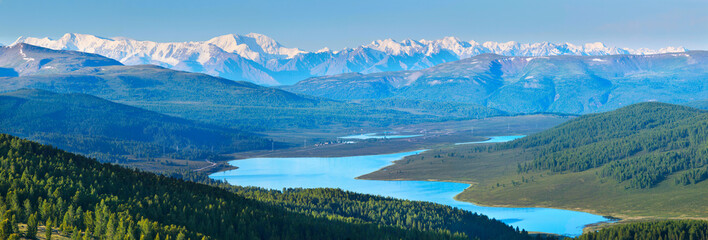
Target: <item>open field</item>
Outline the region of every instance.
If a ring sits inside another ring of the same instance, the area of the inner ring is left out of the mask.
[[[58,228],[54,228],[53,227],[52,232],[51,240],[67,240],[71,239],[70,236],[66,236],[62,234],[60,230]],[[40,225],[37,228],[36,240],[47,240],[46,235],[46,233],[47,229],[45,225]],[[27,230],[27,224],[18,224],[18,227],[21,232],[26,232]],[[29,239],[23,237],[20,239]]]
[[[708,204],[705,200],[705,190],[708,186],[706,181],[687,186],[675,185],[672,177],[656,186],[648,189],[627,189],[613,180],[602,179],[597,175],[602,169],[595,169],[575,173],[553,174],[549,172],[534,172],[519,174],[517,170],[517,164],[530,161],[532,157],[531,150],[515,149],[487,152],[484,145],[470,146],[451,147],[433,150],[398,161],[393,165],[376,172],[362,176],[363,179],[390,180],[431,180],[469,183],[473,185],[455,198],[459,200],[471,202],[479,205],[509,207],[542,207],[574,210],[615,217],[625,220],[639,220],[677,218],[684,219],[689,218],[704,219],[708,218]]]
[[[484,119],[403,125],[385,129],[380,128],[332,130],[328,129],[312,130],[298,130],[287,132],[276,132],[262,133],[275,140],[283,142],[290,147],[281,149],[258,151],[242,152],[223,156],[230,159],[237,159],[257,157],[336,157],[360,155],[386,154],[391,153],[449,146],[455,143],[485,140],[489,136],[512,135],[524,135],[541,131],[557,125],[571,119],[573,116],[562,116],[546,114],[525,115],[506,117],[494,117]],[[355,143],[337,143],[337,137],[384,131],[392,132],[403,135],[414,134],[425,135],[420,137],[397,139],[381,139],[359,140]],[[322,144],[329,142],[334,144]]]

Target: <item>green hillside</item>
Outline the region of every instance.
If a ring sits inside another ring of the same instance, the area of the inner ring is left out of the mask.
[[[127,155],[144,158],[151,157],[169,156],[187,158],[203,158],[214,153],[240,151],[266,148],[271,146],[270,141],[245,132],[194,122],[108,101],[84,94],[59,94],[42,90],[23,89],[18,91],[0,94],[0,132],[24,137],[74,152],[80,153],[106,160],[116,161],[122,159]]]
[[[465,145],[432,150],[400,161],[395,165],[366,176],[375,179],[410,179],[419,180],[434,179],[473,183],[473,187],[460,194],[457,198],[484,205],[552,207],[585,211],[624,218],[708,218],[708,203],[704,199],[708,176],[708,112],[688,107],[654,102],[633,105],[610,112],[582,116],[545,131],[512,142],[494,145]]]
[[[332,217],[328,214],[337,203],[315,205],[308,211],[293,210],[289,211],[270,203],[248,199],[225,189],[128,169],[110,164],[101,164],[94,160],[3,134],[0,138],[0,186],[3,194],[0,199],[0,209],[3,213],[0,219],[0,237],[8,238],[12,236],[23,235],[31,238],[38,226],[49,226],[66,236],[108,239],[211,239],[460,239],[463,235],[450,233],[447,229],[458,224],[480,224],[474,229],[484,229],[483,239],[527,239],[528,235],[518,232],[498,221],[439,205],[379,198],[330,190],[302,192],[306,194],[296,194],[251,190],[252,198],[273,199],[274,194],[287,197],[278,201],[303,206],[308,204],[300,201],[309,197],[317,197],[328,202],[342,197],[329,196],[327,192],[351,198],[347,202],[366,208],[378,206],[389,206],[391,211],[410,211],[407,206],[426,211],[413,213],[414,221],[427,220],[424,216],[439,216],[451,222],[435,222],[437,228],[422,228],[432,223],[423,222],[403,227],[380,220],[354,216]],[[27,223],[27,230],[19,231],[17,223]],[[406,221],[403,215],[399,221]]]
[[[439,117],[401,112],[389,109],[376,109],[358,104],[352,104],[306,96],[244,82],[236,82],[206,75],[175,71],[155,66],[118,66],[83,69],[66,74],[41,75],[7,78],[0,81],[0,91],[12,91],[23,88],[34,88],[63,93],[82,93],[96,96],[112,101],[161,113],[225,126],[258,131],[276,129],[307,128],[320,128],[330,126],[350,127],[355,126],[386,126],[391,124],[408,123],[439,120]]]
[[[636,239],[687,239],[691,240],[708,239],[708,222],[695,220],[667,220],[663,221],[658,221],[642,222],[623,224],[605,228],[597,232],[590,232],[576,238],[580,240],[613,240]]]
[[[684,171],[691,170],[675,177],[683,184],[692,184],[706,179],[708,175],[704,176],[700,172],[696,175],[691,173],[702,170],[708,163],[708,113],[694,108],[660,103],[641,103],[607,113],[583,116],[551,129],[510,143],[500,145],[499,149],[521,148],[526,149],[534,148],[533,161],[519,165],[519,171],[525,172],[549,170],[554,173],[577,172],[603,167],[600,176],[604,178],[611,178],[629,188],[650,188],[665,180],[671,175]],[[690,181],[682,180],[688,176]]]
[[[487,216],[435,203],[403,200],[387,197],[375,196],[330,188],[267,190],[262,188],[237,186],[212,179],[202,172],[191,172],[177,171],[164,174],[173,177],[224,188],[244,197],[282,207],[291,211],[316,216],[326,217],[330,219],[345,219],[394,226],[406,229],[423,229],[462,233],[474,239],[523,239],[528,238],[525,231],[515,230],[511,227],[498,220],[489,219]]]

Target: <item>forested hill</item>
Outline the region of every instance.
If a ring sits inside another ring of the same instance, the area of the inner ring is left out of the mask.
[[[24,89],[18,91],[0,94],[0,133],[12,134],[59,147],[66,150],[80,153],[106,160],[117,161],[128,155],[142,158],[168,156],[186,158],[203,158],[210,154],[217,153],[259,149],[270,147],[270,141],[243,131],[199,123],[189,120],[173,117],[113,102],[83,94],[60,94],[42,90]]]
[[[614,240],[637,239],[684,239],[693,240],[708,239],[708,222],[696,220],[664,220],[662,221],[636,222],[634,223],[621,224],[609,227],[596,232],[589,232],[584,234],[575,239],[582,240]]]
[[[330,219],[313,211],[302,211],[307,213],[295,213],[269,203],[245,198],[225,189],[128,169],[116,165],[102,164],[94,160],[43,145],[2,134],[0,138],[0,195],[0,239],[15,238],[20,235],[30,238],[37,234],[38,226],[48,226],[73,239],[85,238],[114,239],[461,239],[466,237],[442,229],[425,231],[415,225],[408,228],[394,227],[375,219],[365,221],[360,218],[340,218]],[[529,237],[507,226],[501,227],[482,228],[491,239],[528,239]],[[476,217],[475,224],[494,226],[504,226],[499,221]],[[360,202],[357,206],[374,207],[370,198],[363,197],[347,200]],[[420,212],[413,215],[414,219],[429,215],[433,212]],[[406,207],[406,201],[388,200],[400,202],[389,206]],[[27,223],[26,230],[19,231],[18,223]],[[444,214],[459,214],[450,207]],[[294,199],[279,200],[296,203],[297,195],[293,195]],[[459,219],[455,217],[447,217],[443,219]],[[445,224],[461,224],[453,221]]]
[[[519,165],[519,171],[524,172],[543,170],[559,173],[578,172],[602,167],[599,173],[602,177],[616,180],[629,188],[650,188],[672,176],[670,180],[683,185],[696,183],[708,179],[708,112],[690,107],[652,102],[633,105],[610,112],[582,116],[546,131],[498,146],[502,149],[516,148],[533,149],[533,161]]]
[[[4,51],[0,51],[0,92],[13,91],[24,88],[40,89],[61,93],[81,93],[95,96],[111,101],[141,108],[160,113],[235,128],[253,131],[262,131],[300,128],[317,129],[330,126],[345,127],[386,126],[394,124],[407,124],[428,121],[436,121],[459,117],[458,115],[436,116],[411,112],[398,111],[393,108],[382,108],[361,104],[353,104],[288,92],[280,89],[265,87],[250,83],[233,81],[208,75],[177,71],[151,65],[125,66],[118,64],[85,64],[71,65],[75,61],[80,61],[82,54],[87,55],[86,62],[95,62],[101,59],[114,63],[115,61],[97,55],[64,51],[56,51],[23,44],[24,48]],[[16,74],[23,71],[25,65],[38,61],[45,52],[68,55],[74,58],[56,58],[48,62],[57,66],[43,65],[39,67],[40,71],[35,74]],[[480,112],[465,115],[464,118],[481,118],[498,111],[491,111],[482,107]],[[59,67],[63,61],[74,67],[59,71],[48,71]],[[12,59],[5,63],[3,59]]]

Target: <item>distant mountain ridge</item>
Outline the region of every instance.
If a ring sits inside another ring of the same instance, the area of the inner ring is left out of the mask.
[[[64,73],[71,72],[86,67],[117,66],[123,65],[120,62],[95,54],[79,52],[60,52],[48,49],[27,44],[20,43],[10,46],[0,47],[0,77],[9,77],[26,76],[42,74],[49,74]]]
[[[245,35],[230,34],[216,37],[206,41],[161,43],[150,41],[142,41],[119,37],[113,38],[105,38],[84,34],[67,33],[59,39],[20,37],[14,44],[25,43],[58,50],[72,50],[99,54],[119,61],[126,65],[153,64],[174,69],[208,74],[234,80],[250,81],[261,85],[284,85],[293,84],[305,78],[346,73],[374,73],[390,71],[417,70],[486,53],[491,53],[508,56],[592,55],[640,54],[638,55],[688,51],[682,47],[669,47],[656,50],[609,47],[601,43],[589,43],[583,45],[545,43],[521,44],[513,41],[504,43],[465,41],[452,37],[447,37],[436,40],[415,40],[407,39],[399,42],[392,39],[377,40],[365,45],[335,51],[325,48],[315,52],[308,52],[295,48],[287,48],[271,38],[261,34],[252,33]]]
[[[36,59],[49,62],[58,67],[50,73],[39,72],[27,75],[0,76],[0,92],[7,92],[27,88],[46,90],[58,93],[78,93],[91,95],[115,102],[164,114],[241,130],[260,131],[279,129],[306,128],[311,129],[335,125],[340,127],[385,126],[392,124],[411,123],[456,118],[478,118],[505,113],[472,104],[455,104],[461,108],[454,112],[428,102],[388,102],[384,108],[376,104],[350,103],[293,93],[284,90],[257,85],[249,82],[234,81],[204,74],[172,70],[152,65],[125,66],[114,60],[98,55],[71,51],[53,50],[21,43],[0,50],[10,50],[0,52],[0,68],[12,73],[23,72],[10,60],[8,65],[3,64],[3,59],[19,59],[22,63],[23,54]],[[408,109],[412,107],[425,109],[426,114],[416,111],[405,112],[396,110],[394,106],[402,106]],[[77,55],[87,55],[91,61],[83,61],[79,58],[73,58]],[[97,61],[108,62],[102,65],[93,64]]]
[[[366,74],[354,73],[309,78],[291,86],[282,86],[287,91],[341,100],[398,98],[403,99],[472,103],[512,113],[553,112],[579,114],[608,111],[635,103],[649,101],[658,101],[670,103],[683,103],[708,99],[708,51],[689,51],[682,53],[673,53],[649,55],[569,56],[525,57],[513,57],[490,54],[483,54],[417,71],[401,71]]]

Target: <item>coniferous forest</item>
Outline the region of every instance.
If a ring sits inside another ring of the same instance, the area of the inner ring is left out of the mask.
[[[498,221],[474,214],[434,204],[405,201],[343,192],[336,190],[289,190],[284,193],[252,189],[226,189],[129,169],[111,164],[103,164],[85,157],[7,135],[0,135],[0,191],[6,194],[0,200],[2,213],[1,225],[3,239],[21,237],[32,238],[39,226],[48,226],[73,239],[322,239],[464,239],[472,238],[491,239],[526,239],[530,236]],[[27,224],[27,230],[21,232],[17,224]],[[389,213],[398,217],[380,218]],[[346,199],[347,204],[336,201]]]
[[[534,239],[529,234],[484,216],[436,204],[403,200],[360,194],[333,189],[287,189],[281,191],[239,187],[217,182],[195,173],[175,173],[171,175],[191,180],[187,181],[175,177],[143,172],[105,163],[4,134],[0,138],[0,188],[5,195],[0,197],[0,239],[36,238],[39,229],[48,226],[55,231],[44,231],[45,238],[55,234],[75,239],[342,239]],[[694,220],[672,220],[666,221],[623,224],[582,235],[577,239],[705,239],[707,222]]]
[[[691,240],[708,239],[708,222],[696,220],[665,220],[661,221],[640,222],[623,224],[606,228],[596,232],[590,232],[576,238],[580,240],[611,240],[634,239],[686,239]]]
[[[625,184],[628,188],[641,189],[652,187],[676,173],[681,173],[670,181],[683,185],[692,184],[705,180],[708,176],[705,169],[708,164],[708,112],[684,106],[660,103],[640,103],[610,112],[583,116],[547,131],[511,142],[494,147],[499,150],[515,148],[529,149],[534,154],[532,162],[521,164],[518,168],[520,172],[549,170],[554,173],[577,172],[603,167],[600,173],[602,177],[612,179]]]
[[[317,240],[321,239],[354,240],[708,240],[708,27],[708,0],[640,1],[526,1],[286,1],[178,1],[74,0],[70,1],[0,0],[0,55],[0,240]]]

